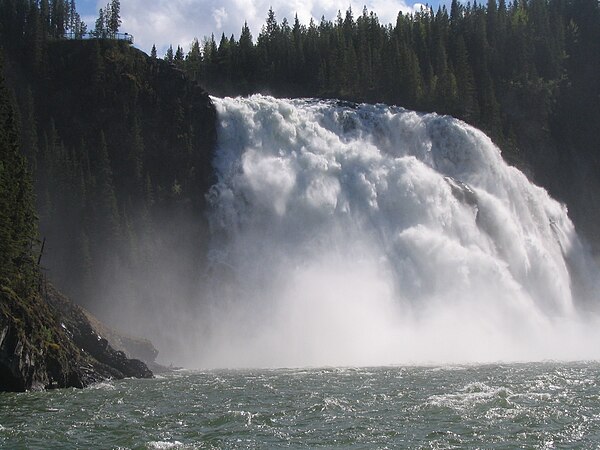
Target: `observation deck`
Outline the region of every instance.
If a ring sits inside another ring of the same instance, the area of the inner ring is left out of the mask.
[[[70,40],[80,40],[101,39],[118,40],[125,41],[133,45],[134,38],[132,34],[126,33],[95,32],[78,33],[72,32],[68,32],[70,33],[65,33],[64,38]]]

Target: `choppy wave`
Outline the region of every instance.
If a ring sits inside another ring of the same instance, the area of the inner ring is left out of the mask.
[[[600,367],[597,363],[534,364],[463,366],[461,370],[435,370],[431,367],[404,367],[280,370],[226,370],[166,375],[162,380],[127,380],[115,382],[115,390],[86,389],[17,394],[0,394],[0,448],[21,448],[219,449],[276,448],[464,448],[597,448],[600,425]],[[50,409],[60,409],[58,415]]]

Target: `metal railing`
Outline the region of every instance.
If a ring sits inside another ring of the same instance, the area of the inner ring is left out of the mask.
[[[124,33],[98,32],[94,32],[79,33],[71,32],[65,33],[64,38],[71,40],[78,40],[101,39],[122,40],[132,44],[134,39],[132,34]]]

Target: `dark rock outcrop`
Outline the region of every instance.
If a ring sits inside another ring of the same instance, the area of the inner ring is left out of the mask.
[[[108,327],[87,310],[82,309],[95,333],[101,336],[107,340],[109,345],[114,349],[123,352],[128,358],[137,359],[143,361],[146,365],[151,366],[155,361],[158,355],[158,351],[149,340],[131,336]]]
[[[152,373],[143,362],[136,359],[129,359],[123,351],[116,350],[109,344],[108,340],[99,334],[89,320],[85,311],[79,306],[74,304],[50,286],[45,296],[49,305],[59,312],[64,320],[60,325],[67,330],[76,346],[81,349],[94,360],[93,364],[100,373],[107,372],[111,378],[122,378],[126,377],[147,378],[152,377]]]
[[[72,387],[81,388],[102,380],[111,378],[118,379],[128,377],[147,378],[152,377],[152,373],[144,363],[138,360],[128,359],[123,352],[113,349],[103,337],[96,333],[82,309],[72,303],[49,285],[42,293],[26,299],[21,298],[3,284],[0,288],[0,391],[18,391]]]
[[[83,309],[87,319],[95,332],[107,340],[109,345],[114,349],[123,352],[128,358],[140,360],[155,374],[166,373],[179,368],[171,366],[165,366],[155,362],[159,352],[149,340],[128,335],[110,328],[100,321],[88,311]]]

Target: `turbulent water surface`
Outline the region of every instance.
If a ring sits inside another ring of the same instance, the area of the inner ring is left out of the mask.
[[[540,364],[468,366],[261,370],[182,372],[151,380],[128,380],[100,384],[89,389],[16,394],[0,394],[0,448],[24,448],[316,448],[597,448],[600,438],[600,365],[596,363]]]

